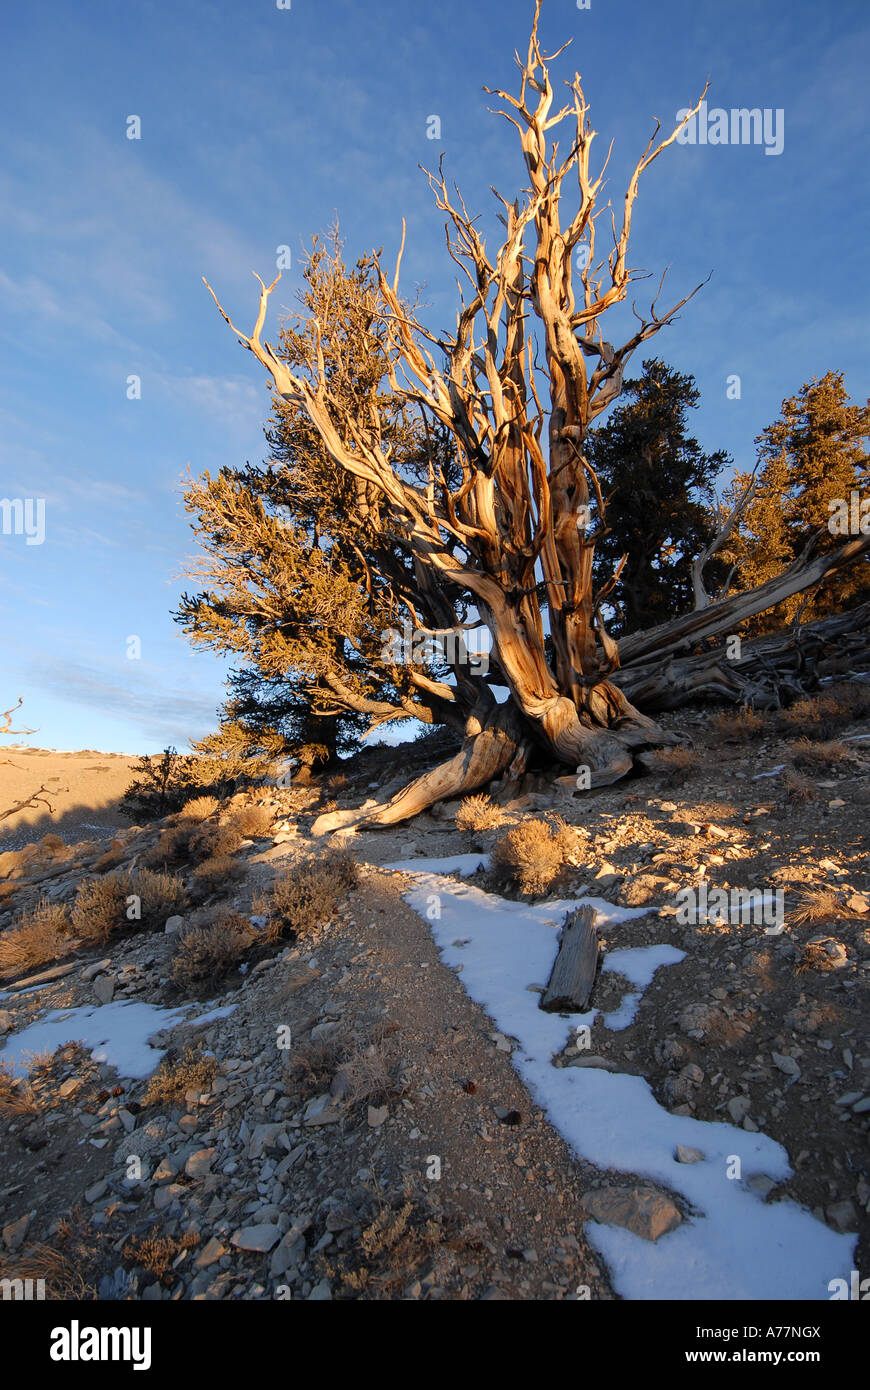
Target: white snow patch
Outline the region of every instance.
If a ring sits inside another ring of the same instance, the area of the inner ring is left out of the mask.
[[[138,1001],[115,1001],[107,1004],[52,1010],[20,1032],[9,1036],[0,1054],[0,1064],[7,1064],[17,1078],[26,1075],[33,1057],[44,1052],[52,1052],[68,1043],[78,1041],[91,1050],[92,1059],[99,1063],[109,1063],[117,1068],[119,1075],[139,1080],[151,1074],[162,1059],[165,1051],[149,1045],[148,1039],[157,1031],[172,1026],[188,1012],[189,1006],[167,1009]]]
[[[628,1299],[704,1300],[828,1299],[830,1279],[849,1276],[856,1236],[835,1233],[791,1200],[765,1204],[747,1185],[748,1178],[764,1174],[779,1182],[792,1173],[785,1149],[767,1136],[727,1125],[674,1115],[659,1106],[645,1078],[591,1068],[554,1068],[551,1060],[579,1025],[591,1024],[597,1011],[563,1017],[542,1011],[528,985],[548,979],[558,947],[558,928],[573,902],[562,901],[533,906],[509,901],[438,875],[457,867],[457,860],[430,861],[422,872],[419,861],[403,861],[389,866],[416,876],[406,900],[428,921],[445,964],[463,966],[461,980],[471,997],[484,1007],[498,1029],[518,1041],[511,1060],[537,1103],[546,1111],[552,1124],[579,1155],[601,1167],[642,1175],[682,1194],[697,1214],[653,1244],[619,1228],[589,1221],[586,1234],[609,1264],[615,1290]],[[613,966],[639,986],[649,983],[654,970],[681,957],[672,947],[620,949],[608,954]],[[614,927],[646,914],[648,909],[621,909],[597,898],[583,900],[596,909],[599,926]],[[677,1144],[702,1149],[705,1160],[682,1165],[674,1159]],[[609,1020],[617,1025],[640,997],[632,993]],[[740,1160],[741,1178],[726,1176],[736,1157]]]
[[[468,853],[449,857],[429,859],[423,858],[396,862],[383,866],[389,870],[395,870],[404,872],[450,874],[458,871],[464,878],[473,875],[481,867],[486,871],[489,867],[489,856],[482,853]]]
[[[208,1012],[188,1020],[189,1027],[199,1027],[205,1024],[228,1017],[236,1010],[238,1004],[232,1004],[226,1006],[214,1008]]]

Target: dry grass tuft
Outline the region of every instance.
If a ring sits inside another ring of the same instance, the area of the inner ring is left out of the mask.
[[[34,908],[24,913],[12,927],[0,935],[0,977],[9,978],[55,961],[69,952],[71,930],[66,908],[42,899]]]
[[[792,735],[799,734],[816,741],[832,740],[843,726],[870,712],[870,689],[857,684],[844,683],[831,688],[822,696],[799,700],[778,715],[779,731]]]
[[[5,1062],[0,1061],[0,1115],[32,1115],[38,1113],[39,1105],[33,1087],[26,1078],[16,1078]]]
[[[788,804],[795,806],[803,805],[818,799],[818,796],[814,782],[792,770],[787,770],[784,776],[783,783],[785,790],[785,797]]]
[[[187,906],[187,896],[183,882],[179,877],[166,873],[142,869],[132,878],[133,890],[140,899],[141,914],[140,925],[147,929],[162,929],[168,918],[181,912]]]
[[[39,843],[40,850],[52,855],[57,854],[63,851],[67,848],[65,841],[58,835],[52,833],[48,833],[42,837]]]
[[[502,810],[486,793],[465,798],[461,803],[455,817],[456,828],[468,832],[475,832],[497,828],[503,823],[504,815]]]
[[[503,874],[512,880],[524,894],[545,892],[556,878],[564,863],[566,849],[563,823],[554,826],[543,820],[528,819],[512,829],[495,844],[492,855],[493,865]]]
[[[405,1089],[397,1076],[397,1060],[386,1051],[382,1045],[373,1042],[367,1048],[354,1054],[342,1064],[341,1071],[348,1105],[352,1107],[364,1105],[380,1106],[401,1095]]]
[[[699,761],[699,754],[681,746],[656,750],[649,756],[649,765],[654,772],[664,776],[668,785],[674,786],[682,784],[696,767]]]
[[[465,1252],[467,1259],[475,1263],[484,1232],[457,1220],[436,1215],[428,1204],[415,1204],[406,1192],[387,1201],[378,1193],[378,1208],[374,1217],[364,1229],[354,1247],[339,1257],[337,1268],[330,1263],[331,1252],[321,1258],[326,1274],[340,1280],[345,1296],[381,1299],[398,1295],[402,1289],[428,1275],[440,1280]]]
[[[228,912],[217,916],[213,923],[191,927],[182,937],[172,961],[171,978],[176,985],[187,990],[216,984],[238,965],[244,953],[250,946],[255,934],[249,923],[238,914]]]
[[[788,751],[789,756],[794,765],[811,772],[822,773],[839,768],[854,761],[854,753],[847,745],[837,740],[815,741],[803,736],[790,745]]]
[[[44,1280],[46,1301],[80,1302],[97,1300],[97,1272],[101,1261],[100,1234],[89,1229],[84,1220],[74,1211],[72,1219],[59,1222],[56,1248],[38,1243],[15,1255],[0,1255],[0,1280]]]
[[[796,974],[803,974],[812,970],[826,972],[840,969],[845,962],[843,945],[833,937],[819,936],[806,943],[800,960],[796,968]]]
[[[205,820],[216,812],[220,806],[219,800],[213,796],[204,795],[196,797],[187,802],[178,813],[178,820],[198,823]]]
[[[310,1039],[291,1050],[287,1059],[287,1071],[302,1100],[321,1094],[330,1084],[337,1070],[349,1054],[350,1038],[342,1032],[325,1039],[314,1040]]]
[[[218,1059],[206,1055],[201,1048],[192,1045],[185,1048],[180,1058],[166,1057],[149,1081],[141,1102],[147,1106],[163,1106],[183,1103],[188,1092],[193,1091],[199,1093],[208,1090],[219,1071]]]
[[[752,709],[744,708],[737,711],[723,711],[714,716],[711,722],[711,727],[716,736],[724,742],[744,743],[748,742],[761,736],[766,727],[765,719]]]
[[[277,877],[264,904],[268,921],[264,938],[275,941],[288,932],[298,938],[329,922],[342,898],[357,883],[358,873],[356,862],[350,854],[341,850],[329,852],[321,857],[305,859]]]
[[[848,916],[843,900],[835,890],[826,886],[805,888],[798,896],[796,907],[790,917],[791,926],[799,927],[822,922],[828,922],[841,920]]]
[[[188,1231],[178,1236],[167,1236],[160,1233],[159,1227],[154,1226],[148,1235],[132,1235],[123,1246],[122,1255],[126,1262],[141,1266],[156,1277],[160,1284],[168,1288],[174,1287],[178,1277],[172,1272],[173,1264],[182,1252],[193,1249],[199,1244],[200,1238],[196,1232]]]

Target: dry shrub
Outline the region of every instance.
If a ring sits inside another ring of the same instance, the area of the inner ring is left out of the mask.
[[[319,858],[306,858],[275,879],[268,900],[266,939],[277,940],[288,931],[298,937],[326,924],[332,917],[339,902],[357,881],[358,871],[352,856],[342,851],[332,851]]]
[[[853,761],[854,754],[847,745],[837,740],[815,742],[804,736],[790,745],[788,751],[789,756],[794,765],[812,772],[822,773],[826,771],[835,769]]]
[[[461,803],[455,817],[456,828],[463,831],[476,832],[496,828],[502,824],[504,817],[502,809],[492,801],[488,795],[482,794],[465,798]]]
[[[0,1060],[0,1115],[25,1115],[38,1113],[39,1106],[34,1089],[26,1078],[16,1078],[7,1064]]]
[[[404,1193],[388,1202],[379,1196],[378,1209],[373,1219],[363,1230],[355,1246],[339,1258],[338,1268],[331,1264],[332,1252],[320,1257],[327,1274],[341,1279],[344,1292],[378,1299],[387,1298],[431,1272],[442,1277],[456,1264],[460,1252],[467,1252],[467,1258],[476,1264],[475,1254],[480,1248],[480,1239],[467,1223],[434,1215],[429,1204],[417,1206]]]
[[[59,1220],[55,1248],[38,1242],[20,1253],[8,1255],[0,1254],[0,1279],[45,1281],[45,1296],[47,1301],[79,1302],[96,1300],[99,1269],[103,1262],[101,1247],[102,1236],[90,1228],[85,1218],[75,1209],[70,1218]]]
[[[200,1046],[189,1046],[185,1048],[180,1058],[166,1057],[149,1080],[147,1088],[142,1098],[143,1105],[152,1106],[179,1104],[183,1103],[188,1092],[200,1093],[208,1090],[219,1071],[219,1066],[216,1058],[205,1054]]]
[[[244,863],[227,854],[206,859],[193,870],[193,878],[198,887],[207,894],[217,893],[244,877],[248,870]]]
[[[199,821],[189,818],[163,829],[155,845],[147,851],[142,862],[149,867],[169,867],[234,854],[239,848],[244,837],[234,824],[221,824],[215,820]]]
[[[195,1248],[199,1243],[200,1237],[196,1232],[188,1231],[176,1237],[161,1235],[159,1227],[154,1226],[148,1235],[132,1235],[125,1244],[122,1253],[124,1260],[130,1264],[139,1265],[157,1278],[161,1285],[171,1289],[177,1281],[177,1277],[172,1271],[173,1263],[181,1252]]]
[[[809,739],[820,741],[831,740],[842,726],[854,718],[849,701],[838,694],[829,693],[824,696],[799,700],[779,714],[778,720],[781,732],[792,735],[799,734]]]
[[[191,853],[190,846],[191,836],[195,827],[195,821],[165,827],[161,832],[155,844],[148,849],[142,857],[142,865],[152,868],[165,868],[179,865],[188,859]]]
[[[328,1038],[316,1040],[310,1039],[291,1050],[287,1059],[287,1071],[302,1101],[314,1096],[321,1094],[328,1088],[338,1068],[348,1055],[350,1044],[348,1036],[343,1032],[339,1032]]]
[[[273,823],[273,817],[271,812],[266,806],[259,804],[253,804],[241,808],[232,814],[230,824],[244,838],[264,838],[270,835]]]
[[[178,820],[198,823],[204,821],[219,809],[220,803],[218,799],[212,796],[205,795],[196,797],[187,802],[178,813]]]
[[[190,837],[190,853],[198,859],[203,860],[231,856],[237,852],[245,838],[234,824],[210,822],[199,826]]]
[[[166,873],[143,869],[135,874],[124,872],[84,881],[79,887],[71,914],[73,930],[83,940],[94,943],[104,942],[117,930],[129,928],[162,929],[167,918],[179,912],[186,904],[187,898],[183,883],[179,878]],[[139,897],[139,917],[127,917],[129,897]]]
[[[398,1080],[396,1059],[387,1055],[383,1047],[373,1043],[363,1050],[356,1053],[342,1064],[341,1071],[349,1106],[370,1105],[380,1106],[402,1094],[404,1088]]]
[[[67,848],[65,841],[59,835],[48,833],[39,841],[39,848],[49,854],[53,855],[61,852]]]
[[[824,698],[836,701],[838,707],[846,713],[851,720],[860,719],[870,715],[870,683],[855,681],[845,681],[835,683],[828,687]]]
[[[806,804],[817,799],[817,792],[813,782],[792,770],[788,770],[785,774],[783,781],[786,801],[791,805],[797,806]]]
[[[796,973],[800,975],[812,970],[825,972],[840,969],[844,963],[842,943],[829,936],[819,936],[807,942],[804,947],[801,958],[796,968]]]
[[[147,869],[141,869],[132,880],[132,891],[140,897],[141,918],[140,925],[148,929],[163,929],[168,918],[181,912],[187,905],[187,894],[183,882],[179,877],[163,872],[153,872]]]
[[[669,785],[679,785],[685,781],[698,762],[698,754],[684,747],[674,747],[656,750],[649,757],[649,765],[653,771],[664,776]]]
[[[530,819],[513,828],[494,845],[492,856],[495,867],[512,880],[523,893],[541,893],[547,890],[561,870],[565,857],[564,825],[552,826],[544,820]]]
[[[227,913],[217,917],[212,923],[191,927],[181,938],[172,962],[171,977],[176,985],[184,989],[206,985],[210,986],[222,980],[240,961],[242,956],[251,944],[254,933],[249,924],[237,914]]]
[[[60,958],[69,951],[70,924],[65,907],[43,899],[32,909],[22,914],[17,923],[0,936],[0,976],[7,977],[37,968]]]
[[[749,707],[735,711],[723,711],[714,716],[711,722],[711,727],[715,734],[724,742],[747,742],[761,736],[765,728],[765,719]]]
[[[826,886],[805,888],[798,896],[795,910],[790,916],[791,925],[799,927],[815,923],[841,920],[848,915],[843,900],[835,890]]]

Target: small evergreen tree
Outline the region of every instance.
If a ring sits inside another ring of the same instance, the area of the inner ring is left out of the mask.
[[[623,556],[627,556],[618,581],[606,600],[616,614],[608,626],[619,636],[667,621],[693,607],[691,563],[715,533],[714,485],[718,473],[731,462],[726,453],[706,454],[687,428],[688,411],[698,406],[699,392],[691,375],[680,373],[656,358],[643,361],[643,375],[624,384],[625,403],[617,407],[605,425],[591,431],[586,442],[586,456],[599,478],[606,504],[606,522],[596,537],[594,575],[599,587],[605,584]],[[706,578],[714,583],[726,567],[716,558],[707,566]]]
[[[812,537],[821,531],[820,549],[834,549],[848,538],[829,528],[832,501],[849,502],[853,491],[860,493],[870,482],[867,445],[870,438],[870,400],[865,406],[851,405],[841,371],[832,371],[803,385],[797,395],[783,401],[780,416],[757,437],[758,461],[757,490],[729,547],[729,558],[738,565],[736,585],[748,590],[772,578],[798,557]],[[769,631],[791,620],[801,607],[804,620],[841,610],[866,598],[870,581],[867,560],[829,577],[808,602],[799,594],[751,621],[749,631]],[[749,482],[748,474],[736,473],[729,495],[732,501]]]

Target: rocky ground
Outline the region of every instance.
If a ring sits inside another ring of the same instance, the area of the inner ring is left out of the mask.
[[[578,793],[575,779],[534,776],[496,790],[504,820],[496,830],[458,830],[455,805],[443,804],[410,825],[351,837],[360,877],[334,912],[293,939],[255,940],[237,969],[185,991],[172,973],[181,940],[218,903],[261,923],[262,895],[287,868],[328,848],[310,833],[318,815],[382,792],[431,755],[424,746],[361,754],[337,780],[236,798],[265,804],[273,821],[268,833],[243,841],[234,855],[244,875],[204,896],[187,877],[192,905],[161,930],[124,925],[100,945],[74,944],[46,969],[7,973],[0,998],[0,1046],[50,1010],[112,1009],[125,1000],[171,1010],[151,1041],[166,1053],[156,1078],[131,1078],[74,1039],[36,1060],[27,1079],[2,1083],[0,1154],[0,1273],[47,1277],[49,1295],[165,1299],[613,1299],[607,1269],[584,1238],[584,1218],[593,1214],[655,1239],[686,1217],[679,1201],[638,1174],[604,1171],[577,1160],[532,1101],[511,1065],[511,1045],[441,962],[425,921],[402,900],[411,880],[384,865],[490,849],[497,838],[526,819],[557,816],[573,830],[573,847],[546,896],[593,895],[650,912],[632,922],[632,944],[671,943],[685,959],[656,973],[629,1027],[614,1033],[595,1023],[590,1053],[554,1057],[554,1065],[596,1065],[644,1075],[661,1105],[674,1112],[765,1131],[788,1150],[794,1176],[758,1194],[770,1203],[790,1196],[836,1230],[859,1233],[856,1268],[868,1268],[870,1057],[866,1002],[870,955],[870,878],[866,824],[870,798],[870,724],[864,714],[796,746],[803,729],[772,720],[714,729],[707,711],[678,719],[695,737],[694,756],[683,765],[660,765],[609,789]],[[39,900],[70,904],[81,881],[142,863],[166,826],[121,830],[108,846],[103,839],[0,854],[0,942]],[[769,933],[756,923],[686,924],[678,916],[678,893],[702,883],[784,893],[784,929]],[[601,975],[592,1003],[604,1010],[618,1006],[624,981]],[[520,891],[485,867],[470,882],[512,897]]]

